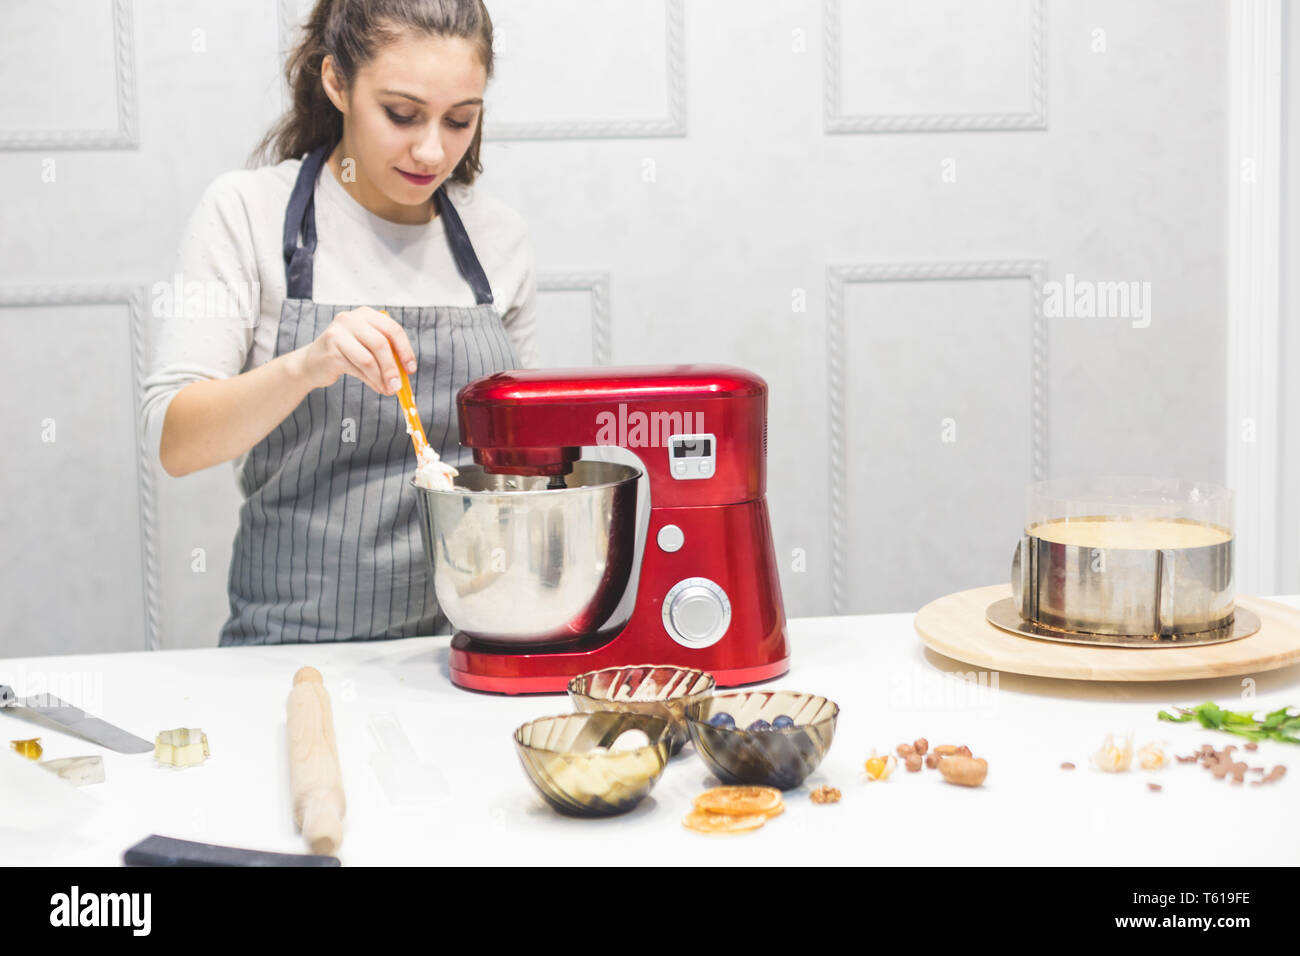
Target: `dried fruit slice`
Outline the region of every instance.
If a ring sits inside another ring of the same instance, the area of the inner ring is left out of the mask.
[[[695,810],[682,819],[683,825],[689,829],[704,833],[734,833],[751,831],[762,827],[767,822],[767,816],[761,813],[740,815],[735,815]]]
[[[780,791],[774,788],[755,786],[725,786],[711,789],[698,796],[694,802],[695,810],[718,814],[740,815],[759,814],[774,816],[783,812],[784,806]]]

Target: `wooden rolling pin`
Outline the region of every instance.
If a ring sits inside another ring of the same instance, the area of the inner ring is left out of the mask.
[[[295,823],[302,833],[313,853],[330,856],[335,855],[342,841],[342,822],[346,808],[332,718],[330,699],[323,685],[321,675],[315,668],[308,666],[296,671],[287,704],[287,717],[290,779]]]

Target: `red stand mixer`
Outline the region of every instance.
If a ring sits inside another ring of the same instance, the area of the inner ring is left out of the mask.
[[[765,495],[767,386],[763,379],[743,369],[711,365],[504,371],[467,384],[458,395],[460,442],[471,449],[476,466],[463,465],[454,490],[418,489],[422,533],[439,604],[456,630],[450,653],[451,680],[464,688],[509,694],[561,692],[576,674],[607,667],[652,663],[698,668],[712,673],[721,687],[772,679],[789,670],[786,625]],[[588,446],[616,446],[629,451],[641,467],[580,458]],[[649,507],[638,523],[636,490],[648,478]]]

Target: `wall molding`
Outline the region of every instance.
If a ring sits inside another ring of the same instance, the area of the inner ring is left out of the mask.
[[[1279,384],[1281,271],[1282,135],[1282,20],[1280,0],[1233,0],[1227,12],[1229,108],[1228,294],[1226,482],[1236,492],[1236,586],[1239,592],[1274,594],[1277,582],[1281,394]]]
[[[991,260],[983,261],[937,261],[887,262],[829,266],[827,270],[827,344],[830,433],[831,614],[844,614],[846,506],[845,373],[843,358],[845,338],[845,287],[850,283],[1009,279],[1024,279],[1030,282],[1032,301],[1029,318],[1031,331],[1031,363],[1029,379],[1031,481],[1045,480],[1047,469],[1048,429],[1048,336],[1043,310],[1043,282],[1047,264],[1040,260]]]
[[[506,122],[498,123],[488,119],[484,129],[484,142],[527,140],[682,137],[686,136],[686,82],[684,24],[684,0],[665,0],[665,33],[668,116],[656,119],[607,119],[574,121]]]
[[[117,128],[108,129],[0,131],[0,150],[52,150],[137,149],[139,145],[137,114],[136,58],[132,12],[132,0],[112,0]]]
[[[592,300],[592,360],[594,365],[603,366],[612,363],[611,318],[609,299],[610,275],[603,272],[568,272],[564,273],[539,273],[537,279],[537,292],[584,291],[590,293]]]
[[[59,307],[81,305],[123,305],[127,307],[132,367],[138,494],[141,528],[142,599],[146,632],[143,650],[161,649],[161,573],[159,555],[157,509],[153,464],[149,457],[140,417],[143,394],[143,384],[148,373],[149,361],[146,309],[148,282],[135,283],[61,283],[18,285],[0,284],[0,308],[31,307]]]
[[[1030,27],[1030,84],[1031,108],[1030,112],[844,115],[842,111],[842,37],[840,23],[840,0],[823,0],[823,97],[824,131],[831,134],[862,133],[1003,130],[1042,130],[1047,128],[1047,105],[1045,50],[1046,42],[1044,0],[1032,0]]]

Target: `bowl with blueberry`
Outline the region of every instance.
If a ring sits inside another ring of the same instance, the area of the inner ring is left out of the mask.
[[[662,665],[638,665],[601,669],[576,676],[568,683],[568,693],[577,711],[587,713],[606,711],[643,714],[661,717],[669,721],[670,755],[678,754],[688,737],[685,716],[686,707],[710,697],[715,690],[715,681],[712,675],[700,670]]]
[[[799,786],[820,763],[831,745],[839,712],[838,704],[822,696],[789,691],[755,691],[715,695],[686,708],[687,726],[697,752],[716,776],[726,784],[773,786],[786,791]]]
[[[580,713],[541,718],[522,725],[514,732],[514,741],[521,764],[536,790],[553,808],[568,815],[589,817],[613,815],[630,811],[654,788],[668,762],[669,724],[663,717],[607,711],[587,714]]]

